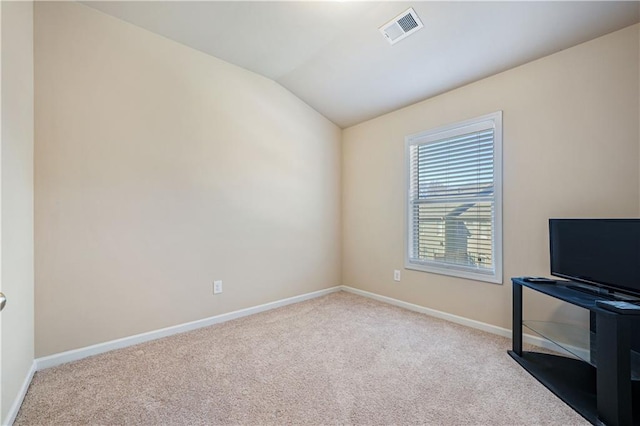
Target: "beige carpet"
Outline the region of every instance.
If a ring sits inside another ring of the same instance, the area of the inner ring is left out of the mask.
[[[510,340],[340,291],[320,298],[191,332],[88,358],[37,373],[16,420],[16,425],[135,424],[173,425],[222,424],[341,424],[386,425],[394,424],[481,425],[589,424],[541,385],[506,354]]]

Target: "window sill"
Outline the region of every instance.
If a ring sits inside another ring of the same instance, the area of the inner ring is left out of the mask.
[[[443,267],[432,265],[427,265],[418,263],[414,263],[407,261],[405,264],[405,269],[414,270],[422,272],[432,273],[466,279],[491,283],[494,284],[502,284],[502,278],[501,274],[493,273],[482,273],[474,271]]]

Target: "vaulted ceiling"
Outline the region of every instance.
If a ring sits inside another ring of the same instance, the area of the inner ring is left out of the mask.
[[[388,112],[620,29],[640,21],[640,3],[608,1],[494,2],[334,2],[289,1],[285,2],[217,1],[89,1],[84,4],[181,43],[274,80],[289,90],[340,127],[347,127]],[[424,24],[424,28],[392,46],[383,37],[377,28],[412,6]]]

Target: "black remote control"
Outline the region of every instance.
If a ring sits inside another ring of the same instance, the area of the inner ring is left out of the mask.
[[[524,280],[523,281],[531,283],[544,284],[554,284],[558,281],[555,280],[543,277],[526,277],[522,279]]]
[[[601,308],[615,312],[621,314],[640,315],[640,306],[629,302],[623,301],[597,300],[596,305]]]

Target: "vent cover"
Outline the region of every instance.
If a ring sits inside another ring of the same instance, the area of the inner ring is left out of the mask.
[[[423,27],[423,25],[413,8],[410,8],[379,28],[380,31],[383,35],[392,45],[417,31]]]

